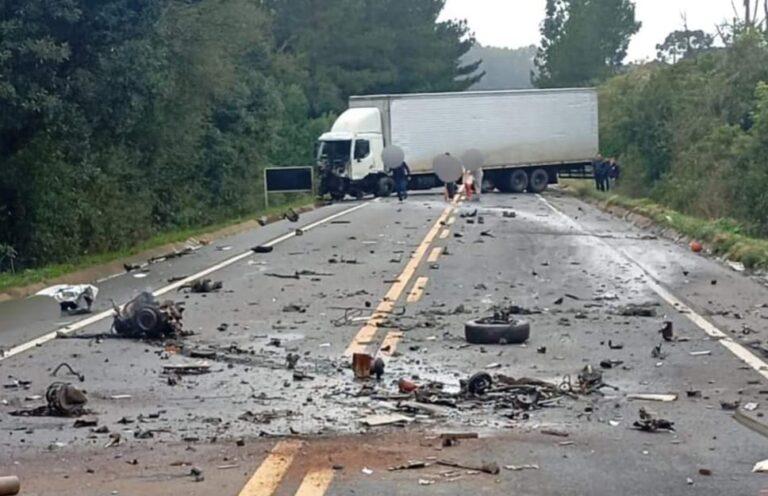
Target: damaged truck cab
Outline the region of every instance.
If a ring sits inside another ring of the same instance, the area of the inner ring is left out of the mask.
[[[317,159],[320,181],[320,195],[329,194],[334,200],[341,200],[347,193],[360,199],[366,194],[373,194],[377,196],[388,196],[392,193],[394,184],[385,170],[382,160],[382,153],[384,146],[381,114],[377,108],[354,108],[346,111],[336,120],[331,131],[322,135],[319,141]]]

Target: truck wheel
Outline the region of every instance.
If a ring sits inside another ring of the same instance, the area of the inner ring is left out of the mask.
[[[507,178],[508,187],[507,185],[508,192],[517,193],[521,193],[525,191],[528,186],[528,176],[525,170],[519,169],[511,172]]]
[[[375,196],[385,198],[391,196],[394,189],[394,183],[392,179],[388,177],[381,177],[378,182]]]
[[[363,191],[358,189],[359,190],[355,190],[351,193],[354,198],[358,201],[362,200],[364,198],[365,194]]]
[[[528,187],[528,191],[532,193],[540,193],[544,191],[547,187],[549,183],[549,176],[546,170],[538,168],[533,170],[530,176]]]
[[[343,192],[338,191],[334,191],[330,193],[330,195],[333,201],[342,201],[345,197],[345,193]]]
[[[477,320],[473,320],[465,323],[465,338],[467,342],[474,344],[518,344],[523,343],[529,339],[530,335],[530,324],[526,321],[500,322]]]

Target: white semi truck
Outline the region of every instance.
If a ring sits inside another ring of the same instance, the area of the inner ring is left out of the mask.
[[[433,172],[433,161],[436,156],[447,153],[460,158],[469,149],[479,149],[485,157],[485,188],[496,188],[504,192],[541,192],[562,177],[589,177],[590,164],[598,152],[598,101],[596,89],[577,89],[461,92],[453,93],[354,96],[349,99],[349,109],[339,116],[330,131],[319,138],[317,161],[320,193],[340,200],[346,195],[361,197],[367,194],[390,196],[394,183],[381,158],[385,146],[394,145],[402,148],[411,171],[409,189],[428,189],[442,184]]]

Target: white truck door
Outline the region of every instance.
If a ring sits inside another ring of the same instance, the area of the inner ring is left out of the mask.
[[[383,149],[383,141],[381,135],[373,135],[367,136],[363,135],[356,138],[354,144],[351,172],[351,179],[354,181],[363,179],[369,175],[378,173],[383,171],[383,164],[381,156]]]

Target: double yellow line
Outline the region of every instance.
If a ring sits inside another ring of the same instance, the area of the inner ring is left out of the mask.
[[[375,340],[379,324],[384,321],[391,312],[418,270],[427,253],[431,252],[427,259],[429,263],[435,263],[443,252],[443,248],[435,247],[430,251],[431,245],[443,228],[453,224],[456,219],[452,215],[459,202],[459,195],[453,203],[446,207],[424,238],[371,317],[358,332],[345,352],[345,356],[350,357],[356,353],[370,353]],[[240,492],[238,496],[271,496],[275,493],[302,446],[300,441],[291,440],[278,442]],[[332,467],[307,472],[295,496],[323,496],[331,485],[334,475]],[[377,354],[386,359],[392,355],[403,336],[402,331],[390,331],[384,338]],[[428,277],[418,277],[407,297],[407,303],[414,303],[420,300],[428,281]],[[446,227],[439,239],[446,239],[450,230]]]
[[[272,496],[277,490],[303,443],[294,440],[278,442],[240,492],[238,496]],[[334,475],[332,468],[309,471],[305,476],[295,496],[321,496],[325,494],[331,483]]]
[[[375,343],[375,339],[379,326],[393,310],[397,302],[416,273],[434,241],[443,227],[453,224],[456,219],[452,215],[459,201],[458,195],[453,203],[444,209],[442,213],[430,229],[413,254],[401,273],[396,279],[370,318],[355,336],[345,352],[345,357],[350,357],[357,353],[371,353],[371,348]],[[379,350],[378,355],[386,359],[392,355],[398,343],[402,337],[402,331],[392,331],[386,335]],[[419,277],[407,296],[407,303],[416,303],[421,299],[429,277]],[[434,248],[428,259],[430,263],[436,262],[442,252],[442,248]]]

